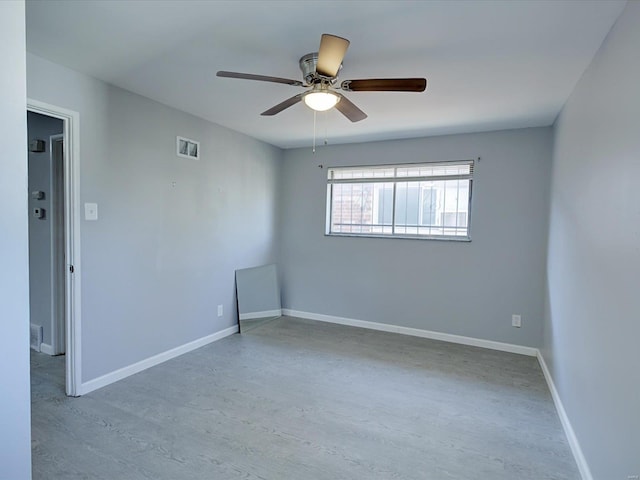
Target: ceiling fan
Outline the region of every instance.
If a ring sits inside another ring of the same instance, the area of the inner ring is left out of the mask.
[[[217,76],[222,77],[261,81],[284,84],[308,88],[305,92],[300,93],[263,112],[262,116],[273,116],[303,100],[307,106],[316,111],[324,111],[334,107],[352,122],[357,122],[367,118],[366,114],[353,103],[337,90],[352,92],[367,91],[423,92],[426,88],[427,82],[425,78],[362,79],[342,81],[338,86],[338,74],[342,66],[342,62],[350,43],[349,40],[330,34],[322,34],[318,52],[307,54],[300,58],[299,65],[302,71],[304,82],[297,80],[268,76],[225,71],[218,71]]]

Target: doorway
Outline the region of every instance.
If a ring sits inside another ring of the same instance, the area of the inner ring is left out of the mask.
[[[79,115],[74,112],[30,99],[27,104],[28,135],[29,255],[29,274],[31,338],[32,348],[42,355],[57,356],[65,354],[64,360],[54,363],[61,366],[64,362],[65,393],[70,396],[81,395],[80,348],[79,217],[78,192],[79,188],[78,141]]]
[[[65,354],[64,327],[64,184],[63,179],[64,125],[63,120],[29,111],[27,115],[28,150],[29,266],[29,283],[31,347],[35,351],[54,356]]]

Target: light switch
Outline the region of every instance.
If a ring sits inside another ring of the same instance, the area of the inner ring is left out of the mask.
[[[98,220],[98,205],[95,203],[86,203],[84,204],[85,210],[85,220],[92,221]]]

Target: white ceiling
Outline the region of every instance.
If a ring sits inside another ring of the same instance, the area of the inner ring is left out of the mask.
[[[283,148],[311,145],[313,133],[313,113],[301,103],[273,117],[262,117],[259,113],[302,91],[301,87],[215,77],[218,69],[301,79],[298,58],[317,49],[321,33],[340,35],[352,41],[339,79],[406,77],[427,77],[428,85],[426,93],[353,92],[345,94],[370,116],[359,123],[351,123],[335,110],[318,115],[318,137],[327,135],[329,143],[340,143],[550,125],[625,5],[627,0],[581,1],[576,0],[466,1],[107,1],[32,1],[27,1],[27,50],[37,55]]]

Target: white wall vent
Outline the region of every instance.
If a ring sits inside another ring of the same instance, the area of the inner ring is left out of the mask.
[[[187,158],[198,160],[200,157],[200,142],[183,137],[177,136],[176,139],[177,156]]]
[[[38,325],[32,324],[30,326],[30,345],[33,350],[40,352],[41,350],[41,346],[43,339],[43,327]]]

